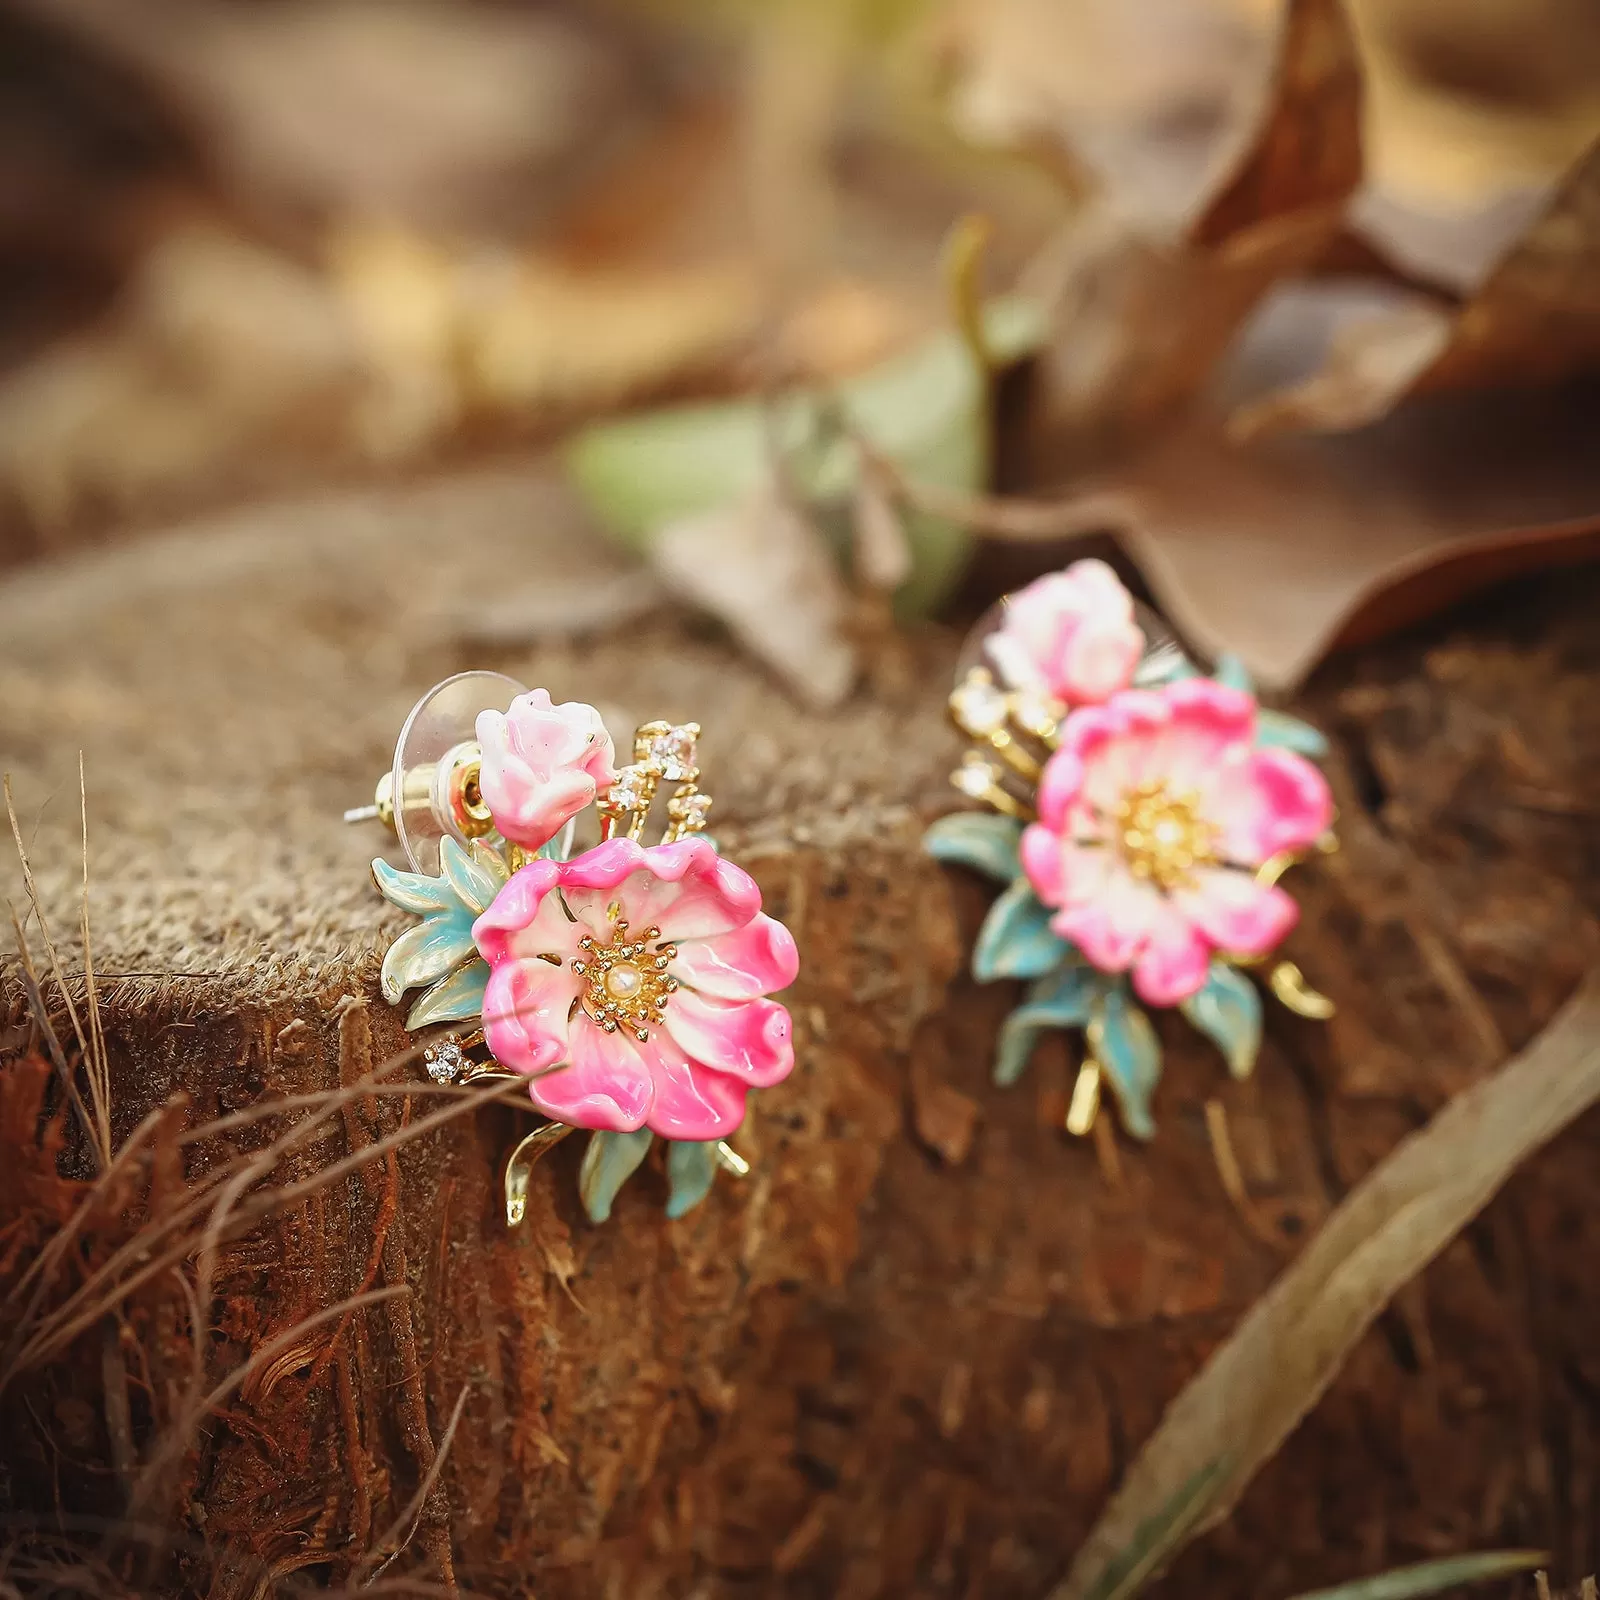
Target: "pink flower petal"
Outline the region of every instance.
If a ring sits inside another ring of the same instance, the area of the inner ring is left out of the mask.
[[[481,754],[479,781],[484,800],[504,837],[536,850],[615,780],[612,743],[596,708],[576,701],[555,706],[546,690],[535,689],[515,699],[505,714],[489,708],[475,719]]]
[[[532,959],[510,959],[493,968],[485,991],[482,1016],[486,1042],[497,1060],[515,1072],[538,1073],[559,1063],[568,1052],[569,1010],[580,989],[582,981],[567,968]]]
[[[531,1101],[549,1117],[574,1127],[624,1132],[637,1130],[647,1120],[656,1096],[652,1070],[643,1053],[646,1048],[621,1033],[606,1033],[580,1012],[571,1026],[567,1064],[529,1080]]]
[[[666,1011],[665,1028],[693,1063],[735,1076],[754,1087],[769,1087],[787,1077],[794,1063],[790,1014],[782,1005],[770,1000],[730,1001],[709,998],[684,989],[672,996]]]
[[[1212,790],[1220,773],[1246,758],[1255,741],[1256,702],[1250,694],[1200,677],[1172,684],[1161,692],[1171,716],[1166,729],[1151,753],[1151,777],[1163,779],[1175,791],[1195,791],[1206,795]]]
[[[746,872],[721,858],[707,839],[691,838],[671,844],[645,848],[627,838],[608,841],[566,863],[560,871],[568,905],[594,935],[610,938],[609,906],[616,904],[633,931],[659,925],[665,940],[709,939],[745,927],[760,910],[760,889]]]
[[[756,915],[745,927],[707,939],[690,939],[680,943],[679,954],[669,970],[673,976],[706,994],[726,999],[751,999],[787,988],[797,977],[799,960],[793,937],[784,925],[764,913]]]
[[[1281,851],[1301,851],[1310,847],[1332,822],[1333,800],[1326,779],[1308,760],[1293,752],[1276,748],[1252,750],[1238,768],[1221,779],[1214,790],[1213,810],[1222,828],[1221,851],[1228,860],[1257,866]]]
[[[561,908],[559,898],[550,892],[560,880],[560,864],[544,859],[533,861],[513,874],[473,926],[473,936],[481,954],[493,965],[519,958],[528,958],[546,951],[565,956],[577,952],[576,934]]]
[[[637,1047],[649,1066],[655,1086],[654,1102],[648,1116],[648,1125],[657,1133],[672,1140],[702,1141],[727,1137],[739,1127],[744,1117],[748,1084],[729,1074],[701,1067],[690,1061],[664,1030],[656,1030],[648,1044]]]
[[[1113,861],[1112,853],[1101,845],[1086,845],[1060,838],[1042,826],[1032,825],[1023,834],[1020,853],[1024,871],[1041,901],[1052,907],[1075,905],[1094,898],[1104,892]]]
[[[1205,985],[1210,965],[1211,947],[1203,936],[1170,900],[1163,899],[1161,907],[1152,925],[1148,942],[1136,961],[1133,971],[1133,987],[1141,999],[1154,1006],[1171,1006],[1199,991]]]
[[[1225,952],[1247,955],[1262,955],[1280,943],[1298,920],[1298,908],[1290,896],[1278,887],[1259,884],[1251,873],[1216,867],[1198,872],[1194,886],[1177,892],[1173,898],[1178,910],[1204,934],[1211,944]]]
[[[1074,944],[1093,965],[1104,971],[1125,971],[1139,954],[1161,910],[1161,897],[1153,887],[1136,879],[1119,865],[1113,865],[1107,873],[1103,891],[1096,897],[1060,911],[1050,924],[1054,931]]]
[[[1037,799],[1040,822],[1046,830],[1055,833],[1064,833],[1069,815],[1081,806],[1084,775],[1084,762],[1077,749],[1062,747],[1053,754],[1046,764],[1040,783]],[[1068,719],[1069,724],[1075,716],[1101,715],[1097,712],[1076,712]]]
[[[1143,652],[1144,638],[1136,624],[1108,621],[1101,623],[1084,622],[1066,643],[1059,660],[1057,679],[1058,691],[1064,698],[1086,702],[1102,701],[1128,686]]]

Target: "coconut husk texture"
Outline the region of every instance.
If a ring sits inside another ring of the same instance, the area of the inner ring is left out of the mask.
[[[0,600],[0,748],[62,966],[83,1001],[79,752],[83,761],[95,984],[118,1141],[165,1104],[180,1127],[356,1082],[408,1042],[376,986],[381,952],[406,922],[373,892],[367,861],[390,842],[340,817],[368,797],[411,702],[449,672],[488,665],[629,719],[698,719],[718,842],[753,873],[802,948],[793,1078],[756,1098],[737,1144],[754,1169],[671,1222],[658,1162],[646,1163],[602,1227],[585,1220],[575,1186],[583,1139],[567,1139],[537,1167],[524,1225],[505,1225],[498,1164],[530,1116],[496,1105],[389,1144],[442,1102],[358,1096],[294,1157],[290,1177],[348,1168],[219,1246],[199,1345],[169,1283],[105,1315],[0,1395],[0,1488],[9,1525],[102,1530],[137,1503],[154,1528],[117,1570],[151,1592],[232,1600],[374,1577],[500,1597],[1036,1597],[1048,1589],[1165,1406],[1336,1203],[1399,1139],[1537,1032],[1591,961],[1600,888],[1600,668],[1592,577],[1539,583],[1326,670],[1296,708],[1330,732],[1344,848],[1298,875],[1305,915],[1286,952],[1340,1008],[1328,1025],[1274,1012],[1255,1077],[1234,1083],[1208,1045],[1171,1018],[1155,1142],[1068,1138],[1061,1127],[1075,1063],[1052,1039],[1015,1089],[988,1082],[995,1028],[1018,994],[965,977],[966,950],[992,890],[919,855],[921,827],[955,802],[945,781],[959,749],[941,714],[960,639],[936,628],[912,637],[901,689],[864,690],[835,713],[805,713],[705,621],[670,610],[528,647],[473,639],[473,618],[508,589],[533,582],[579,606],[616,576],[547,475],[511,469],[235,512],[8,576]],[[1260,1598],[1482,1544],[1542,1545],[1571,1577],[1600,1561],[1600,1280],[1589,1245],[1600,1213],[1600,1120],[1591,1114],[1535,1159],[1387,1314],[1229,1520],[1180,1559],[1166,1592]],[[60,1187],[91,1176],[91,1154],[61,1105],[15,960],[5,972],[7,1249],[44,1249]],[[153,1501],[142,1470],[161,1453],[162,1399],[198,1359],[210,1385],[266,1352],[193,1429]],[[169,1150],[129,1217],[257,1138],[250,1127]],[[1237,1179],[1231,1199],[1217,1145],[1219,1107]],[[388,1298],[329,1313],[357,1292]]]

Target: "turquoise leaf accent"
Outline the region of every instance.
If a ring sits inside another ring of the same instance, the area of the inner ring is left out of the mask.
[[[576,818],[569,821],[558,833],[537,851],[537,857],[563,862],[569,860],[576,833]]]
[[[432,914],[397,938],[386,953],[381,970],[381,989],[389,1004],[396,1004],[407,989],[432,983],[448,974],[454,967],[477,953],[472,934],[473,917],[470,912],[461,910]]]
[[[1253,1070],[1259,1050],[1262,1030],[1262,1002],[1258,989],[1236,969],[1220,961],[1212,961],[1205,987],[1179,1005],[1186,1018],[1222,1050],[1234,1078],[1246,1078]]]
[[[716,1141],[681,1141],[668,1143],[667,1170],[670,1186],[670,1194],[666,1210],[668,1217],[675,1219],[684,1216],[701,1202],[711,1190],[717,1168]]]
[[[1027,879],[1019,878],[996,900],[978,933],[972,959],[973,976],[985,982],[1003,978],[1037,978],[1059,966],[1067,957],[1069,948],[1049,927],[1050,911],[1039,901]]]
[[[387,901],[401,909],[417,915],[427,915],[433,912],[453,910],[458,904],[454,891],[446,880],[426,875],[402,871],[378,857],[370,863],[374,880],[380,892]]]
[[[435,984],[412,1007],[405,1024],[408,1031],[415,1031],[434,1024],[479,1017],[490,972],[487,961],[477,959]]]
[[[1226,687],[1254,695],[1255,691],[1253,678],[1243,661],[1235,655],[1228,653],[1219,657],[1213,675],[1214,680]]]
[[[1030,988],[1028,1000],[1010,1013],[1000,1031],[993,1069],[994,1082],[1007,1087],[1016,1082],[1025,1068],[1042,1032],[1052,1029],[1064,1029],[1086,1025],[1105,979],[1086,963],[1042,979]]]
[[[579,1190],[586,1212],[593,1222],[600,1223],[608,1220],[616,1194],[644,1160],[654,1136],[647,1128],[632,1132],[599,1131],[592,1134],[580,1169]]]
[[[1323,759],[1328,754],[1329,746],[1327,737],[1310,724],[1277,711],[1262,709],[1257,714],[1257,746],[1285,748],[1315,760]]]
[[[504,859],[481,841],[473,841],[470,851],[453,838],[446,836],[440,840],[440,860],[442,872],[460,904],[470,910],[475,917],[485,911],[509,876]]]
[[[1089,1045],[1119,1103],[1125,1128],[1138,1139],[1151,1139],[1155,1132],[1150,1102],[1161,1075],[1162,1055],[1158,1038],[1146,1013],[1131,1000],[1125,985],[1107,989],[1096,1001],[1088,1030]]]
[[[1023,827],[1021,821],[992,813],[958,812],[936,820],[923,835],[922,847],[925,853],[939,861],[967,867],[1009,884],[1021,871],[1018,849]]]

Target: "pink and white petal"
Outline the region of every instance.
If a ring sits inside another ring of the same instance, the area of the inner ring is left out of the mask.
[[[1295,925],[1299,913],[1295,901],[1279,887],[1260,884],[1250,872],[1212,867],[1198,872],[1194,886],[1178,891],[1173,897],[1179,911],[1218,949],[1239,955],[1261,955],[1275,947]]]
[[[1171,900],[1164,899],[1151,928],[1149,938],[1133,969],[1133,987],[1141,999],[1153,1006],[1172,1006],[1198,992],[1205,985],[1210,965],[1211,945]]]
[[[625,838],[607,841],[564,865],[561,878],[572,910],[595,934],[610,937],[609,907],[616,905],[632,931],[658,925],[668,939],[710,938],[745,926],[760,910],[760,890],[746,872],[721,858],[708,840],[694,838],[647,848]]]
[[[1020,853],[1024,871],[1042,902],[1053,907],[1065,907],[1096,899],[1105,893],[1113,862],[1112,853],[1102,845],[1065,840],[1036,824],[1024,831]]]
[[[1163,777],[1176,788],[1210,792],[1219,769],[1243,758],[1255,741],[1256,702],[1250,694],[1208,679],[1196,678],[1175,683],[1161,691],[1172,715],[1158,757]]]
[[[647,1045],[638,1047],[649,1065],[656,1090],[647,1121],[653,1131],[671,1140],[702,1141],[727,1137],[742,1124],[749,1085],[737,1077],[692,1063],[666,1032],[658,1029]]]
[[[1165,776],[1159,760],[1161,741],[1170,721],[1170,712],[1161,693],[1130,688],[1111,697],[1103,707],[1115,732],[1097,744],[1093,751],[1085,754],[1084,797],[1102,813],[1113,811],[1130,788]],[[1078,712],[1067,718],[1069,726]]]
[[[1303,757],[1286,749],[1256,749],[1215,784],[1210,809],[1221,830],[1220,851],[1230,861],[1255,866],[1282,851],[1300,851],[1309,848],[1331,823],[1334,808],[1330,789],[1320,770]]]
[[[769,1087],[787,1077],[794,1063],[791,1019],[785,1007],[772,1000],[726,1001],[704,996],[683,989],[670,998],[664,1028],[692,1061],[719,1072],[731,1074],[754,1087]]]
[[[783,924],[761,912],[743,927],[708,939],[688,939],[679,944],[679,953],[669,970],[671,975],[705,994],[731,1000],[752,999],[787,988],[798,975],[799,958],[794,939]]]
[[[1052,929],[1077,947],[1091,964],[1104,971],[1125,971],[1141,951],[1161,910],[1161,895],[1152,886],[1133,877],[1117,862],[1108,867],[1104,890],[1097,898],[1064,908],[1051,920]]]
[[[1045,830],[1058,834],[1068,831],[1066,825],[1071,815],[1084,809],[1083,791],[1084,767],[1083,760],[1076,749],[1060,748],[1049,758],[1042,774],[1037,796],[1037,803],[1040,820]],[[1073,717],[1084,714],[1074,712]]]
[[[538,1073],[557,1064],[568,1053],[569,1013],[582,981],[568,969],[537,960],[511,959],[494,966],[485,990],[482,1014],[485,1040],[497,1060],[512,1071]]]
[[[655,1076],[641,1046],[621,1033],[605,1033],[583,1013],[579,1013],[571,1027],[566,1064],[529,1080],[530,1099],[546,1116],[574,1127],[624,1132],[636,1131],[648,1119],[657,1094]]]
[[[480,952],[492,965],[545,951],[561,954],[576,952],[576,938],[553,890],[559,882],[560,865],[550,860],[535,860],[514,873],[473,925],[473,936]]]
[[[1092,620],[1086,618],[1067,640],[1058,669],[1060,683],[1085,701],[1103,701],[1128,686],[1143,651],[1144,637],[1137,624],[1125,619],[1104,618]]]

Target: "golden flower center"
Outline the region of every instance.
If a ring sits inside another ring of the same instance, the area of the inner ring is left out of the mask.
[[[578,1003],[605,1032],[625,1029],[641,1042],[648,1042],[651,1029],[661,1023],[670,994],[678,988],[677,980],[667,975],[668,966],[677,953],[676,944],[661,941],[660,927],[647,927],[641,939],[629,940],[627,921],[617,921],[611,941],[603,944],[587,934],[578,943],[584,954],[571,960],[572,970],[586,981]]]
[[[1114,833],[1131,874],[1168,891],[1185,886],[1192,878],[1197,868],[1215,863],[1216,827],[1202,814],[1199,796],[1192,791],[1173,792],[1164,782],[1154,781],[1127,791],[1113,813]]]

